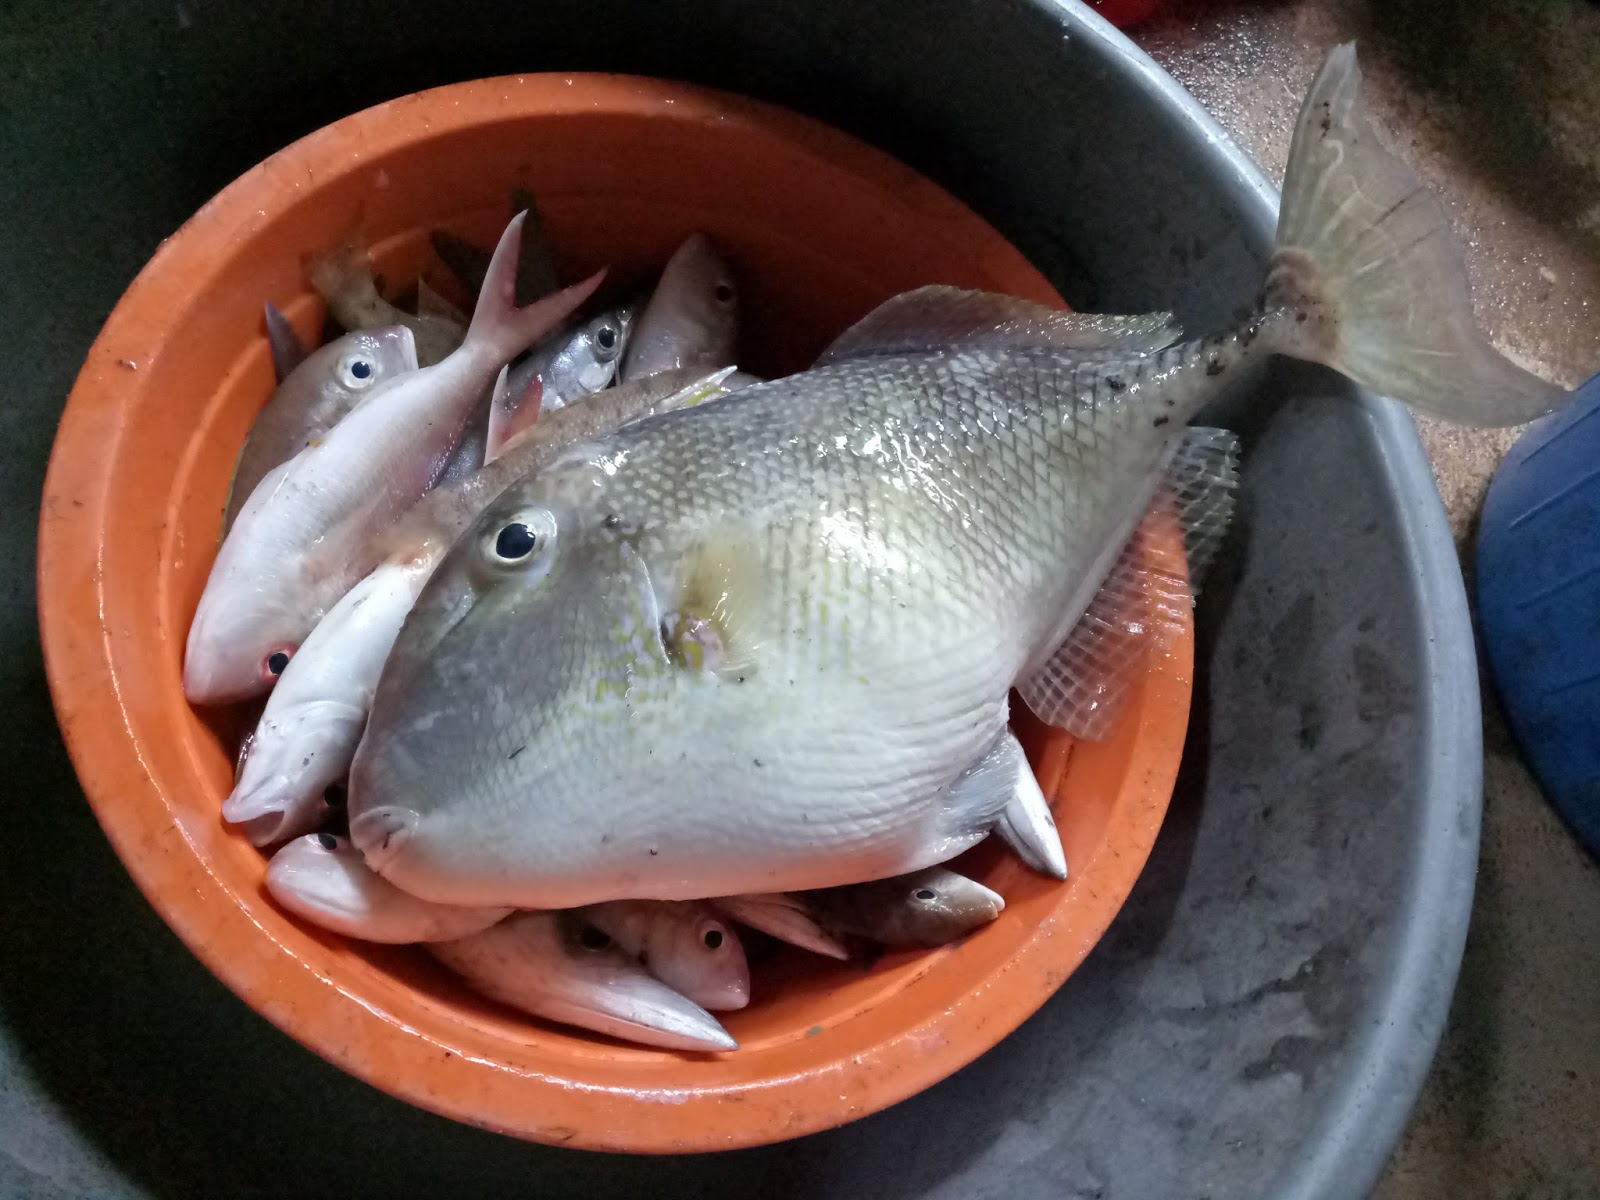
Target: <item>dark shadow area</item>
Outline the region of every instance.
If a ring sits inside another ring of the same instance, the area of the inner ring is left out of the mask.
[[[1583,22],[1566,29],[1558,21],[1568,4],[1539,0],[1355,0],[1351,12],[1361,26],[1362,53],[1382,58],[1406,80],[1468,166],[1545,225],[1565,231],[1571,244],[1591,259],[1600,260],[1600,230],[1584,219],[1593,209],[1600,184],[1600,132],[1593,115],[1600,110],[1600,41]],[[1558,110],[1570,116],[1565,128],[1551,118]],[[1583,114],[1573,126],[1571,114]]]

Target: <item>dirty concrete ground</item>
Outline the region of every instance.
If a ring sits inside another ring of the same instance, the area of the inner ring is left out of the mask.
[[[1589,0],[1171,0],[1162,17],[1136,33],[1136,40],[1199,99],[1270,176],[1281,179],[1295,108],[1326,47],[1342,39],[1357,38],[1375,122],[1384,136],[1444,198],[1464,244],[1479,318],[1502,349],[1538,373],[1571,387],[1600,369],[1600,6]],[[1375,1195],[1381,1200],[1443,1197],[1546,1200],[1600,1197],[1600,873],[1542,798],[1507,731],[1485,679],[1485,793],[1480,866],[1471,926],[1457,994],[1436,1062],[1408,1131]],[[1471,584],[1476,521],[1490,476],[1519,431],[1462,430],[1419,421]]]

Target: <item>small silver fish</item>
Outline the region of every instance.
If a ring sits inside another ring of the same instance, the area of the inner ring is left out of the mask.
[[[576,910],[574,916],[595,926],[645,966],[653,975],[709,1011],[735,1010],[747,1006],[751,982],[743,947],[734,929],[708,904],[701,902],[674,902],[619,900]]]
[[[739,296],[732,270],[710,238],[698,232],[686,239],[669,259],[658,284],[639,317],[619,377],[626,382],[664,369],[693,366],[720,367],[734,363],[739,321]]]
[[[549,339],[511,367],[501,399],[490,405],[485,443],[487,460],[497,456],[501,447],[542,413],[551,412],[608,387],[616,377],[618,364],[627,345],[633,322],[632,306],[622,306],[594,317],[576,329]]]
[[[276,389],[255,420],[241,450],[235,470],[223,524],[224,537],[231,528],[242,506],[266,474],[327,434],[363,397],[385,382],[419,367],[412,332],[400,324],[385,327],[346,334],[307,354]]]
[[[320,927],[358,939],[377,943],[400,944],[456,939],[485,929],[509,915],[508,909],[443,906],[422,901],[393,887],[371,871],[345,839],[328,833],[313,833],[287,843],[274,854],[268,865],[266,884],[270,896],[285,909]]]
[[[580,924],[566,914],[543,912],[520,912],[481,932],[453,941],[430,943],[428,950],[481,994],[532,1015],[640,1043],[684,1051],[728,1051],[739,1045],[712,1015],[659,980],[602,935],[589,944]]]

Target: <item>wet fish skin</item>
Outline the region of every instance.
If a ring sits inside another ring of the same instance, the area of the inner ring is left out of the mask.
[[[327,434],[361,399],[385,382],[419,366],[412,332],[401,324],[345,334],[306,355],[277,388],[252,425],[237,462],[223,522],[223,537],[231,529],[240,509],[267,473]]]
[[[260,847],[315,830],[324,814],[323,793],[328,786],[345,778],[366,723],[372,694],[384,662],[405,617],[445,547],[432,546],[412,555],[395,555],[357,584],[323,617],[282,672],[240,760],[234,789],[221,808],[224,820],[243,827],[247,837]]]
[[[573,917],[594,925],[645,966],[652,974],[710,1012],[745,1008],[750,996],[750,975],[742,944],[733,928],[708,903],[619,900],[576,910]]]
[[[328,833],[311,833],[282,846],[270,859],[266,876],[267,891],[280,906],[321,928],[370,942],[401,944],[457,939],[486,929],[508,915],[508,909],[433,905],[401,892],[372,872],[344,838]]]
[[[633,321],[632,307],[623,306],[601,313],[576,328],[552,336],[511,367],[502,396],[490,404],[485,433],[485,460],[499,456],[502,446],[539,416],[591,395],[611,385],[616,376],[618,363],[627,345]]]
[[[523,911],[472,936],[428,945],[429,952],[482,994],[535,1016],[649,1045],[683,1051],[723,1051],[737,1049],[737,1043],[710,1014],[648,973],[637,961],[607,941],[591,948],[584,945],[577,925],[567,914]]]
[[[624,382],[662,370],[688,366],[720,366],[735,362],[739,322],[739,293],[732,269],[713,241],[701,232],[689,236],[671,256],[655,289],[639,315],[619,376]]]
[[[974,880],[939,866],[895,878],[790,894],[827,933],[856,935],[889,947],[936,947],[948,944],[993,921],[1006,906],[1002,896]]]

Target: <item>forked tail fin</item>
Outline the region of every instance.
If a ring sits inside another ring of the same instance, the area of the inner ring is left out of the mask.
[[[1442,206],[1408,167],[1378,143],[1359,100],[1360,75],[1353,42],[1336,47],[1317,74],[1298,117],[1285,176],[1276,245],[1265,289],[1266,325],[1274,350],[1330,366],[1370,389],[1456,423],[1491,426],[1519,424],[1563,406],[1571,395],[1516,366],[1493,348],[1474,323],[1464,268]]]

